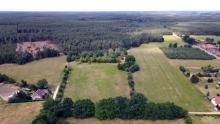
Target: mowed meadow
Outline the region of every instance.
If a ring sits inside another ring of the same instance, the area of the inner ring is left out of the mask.
[[[190,83],[180,72],[179,70],[172,66],[171,66],[166,57],[161,50],[157,47],[150,47],[150,48],[145,44],[140,47],[131,49],[130,48],[129,53],[135,56],[138,64],[140,65],[141,70],[133,75],[136,83],[135,87],[136,91],[140,92],[144,94],[148,97],[150,101],[159,102],[173,102],[177,104],[190,111],[207,111],[210,106],[210,105],[205,99],[201,93],[194,87]]]
[[[129,96],[129,89],[127,81],[127,73],[119,70],[117,68],[117,64],[103,64],[99,63],[85,64],[80,64],[72,63],[71,65],[70,63],[71,70],[72,68],[71,74],[69,77],[69,81],[66,87],[64,95],[66,97],[70,97],[74,100],[83,99],[90,99],[94,101],[95,102],[101,99],[109,97],[122,96]]]
[[[53,89],[58,85],[62,74],[61,74],[66,62],[65,57],[66,56],[59,56],[61,57],[56,57],[44,59],[36,61],[22,65],[12,64],[4,64],[0,65],[0,73],[5,74],[13,78],[17,81],[25,80],[29,83],[35,83],[39,80],[43,79],[44,78],[49,82],[49,86]]]

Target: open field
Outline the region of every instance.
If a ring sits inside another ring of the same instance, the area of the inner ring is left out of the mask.
[[[44,78],[48,80],[50,87],[52,87],[52,89],[56,89],[55,88],[58,83],[60,79],[61,73],[65,65],[65,57],[63,56],[59,57],[57,57],[44,59],[32,62],[24,65],[10,64],[6,64],[0,65],[0,73],[5,74],[12,77],[18,81],[25,80],[29,82],[27,83],[35,83],[39,80],[43,79]]]
[[[137,62],[140,66],[141,70],[133,75],[136,83],[135,87],[137,91],[143,93],[148,97],[150,101],[161,102],[166,102],[168,101],[173,102],[185,108],[190,111],[206,111],[212,106],[205,99],[202,94],[198,92],[182,74],[174,67],[169,64],[168,60],[160,49],[156,47],[154,48],[148,48],[144,47],[147,45],[145,45],[138,48],[134,48],[130,50],[129,49],[129,53],[134,55],[136,57],[137,61]]]
[[[69,82],[66,87],[64,95],[66,97],[70,97],[74,100],[88,98],[94,101],[100,100],[100,99],[109,97],[120,96],[129,96],[129,88],[127,82],[127,73],[122,71],[118,71],[116,64],[94,64],[96,63],[88,64],[78,64],[74,63],[70,65],[72,69],[71,74],[69,77]]]
[[[10,104],[0,105],[0,123],[3,124],[29,124],[39,112],[40,111],[42,102],[32,102],[28,103],[20,103]]]
[[[163,35],[164,40],[164,44],[162,44],[166,47],[168,47],[169,43],[176,43],[179,45],[177,46],[184,45],[185,44],[180,37],[179,37],[175,35]]]
[[[205,41],[206,38],[213,38],[215,42],[220,41],[220,36],[212,35],[189,35],[192,37],[196,39],[196,40]]]
[[[79,119],[67,118],[69,119],[61,120],[60,120],[58,124],[153,124],[151,123],[156,124],[184,124],[184,120],[171,120],[155,121],[151,121],[147,120],[149,121],[143,120],[119,120],[121,119],[111,120],[101,121],[94,118],[88,119]]]

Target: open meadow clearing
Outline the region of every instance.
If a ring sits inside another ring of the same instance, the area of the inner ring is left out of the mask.
[[[143,46],[129,50],[129,53],[135,56],[138,64],[140,65],[140,71],[134,74],[134,78],[136,83],[135,87],[137,91],[143,93],[148,97],[150,101],[159,102],[173,102],[183,107],[190,111],[207,111],[209,108],[211,104],[208,103],[205,99],[202,94],[198,92],[182,74],[174,67],[169,64],[168,60],[161,50],[157,47],[152,48],[154,47],[149,48],[145,47],[147,45],[143,45]]]
[[[23,103],[5,104],[0,104],[0,123],[3,124],[27,124],[31,123],[31,122],[40,111],[42,102],[31,102],[29,103]]]
[[[44,78],[49,81],[49,86],[54,90],[59,81],[61,77],[61,74],[66,62],[65,61],[65,57],[63,56],[60,57],[57,57],[44,59],[32,62],[24,65],[10,64],[4,64],[0,65],[0,73],[5,74],[13,78],[18,81],[25,80],[29,82],[27,83],[35,83],[39,80],[43,79]]]
[[[92,100],[95,101],[99,100],[103,98],[119,96],[129,96],[129,89],[127,81],[127,73],[122,71],[118,70],[116,64],[98,64],[94,63],[90,64],[78,64],[74,63],[70,65],[72,70],[69,78],[69,82],[66,87],[64,95],[66,97],[70,97],[74,100],[87,98]]]

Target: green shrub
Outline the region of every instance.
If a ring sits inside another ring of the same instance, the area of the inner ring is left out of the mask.
[[[79,100],[75,102],[73,110],[73,116],[76,118],[86,118],[93,117],[95,114],[95,105],[92,101],[88,99],[83,99],[85,100]]]
[[[192,75],[192,77],[190,79],[191,82],[194,83],[198,83],[199,81],[199,80],[198,76],[194,75]]]
[[[103,99],[99,101],[96,105],[95,113],[95,117],[101,120],[112,119],[116,118],[116,113],[115,109],[116,111],[116,106],[115,99],[113,98],[109,98],[107,99]]]

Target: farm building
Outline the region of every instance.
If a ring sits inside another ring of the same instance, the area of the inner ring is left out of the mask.
[[[8,84],[0,83],[0,96],[3,100],[7,101],[16,94],[20,91],[20,88],[11,84]]]
[[[212,104],[215,106],[220,105],[220,96],[217,96],[211,100]]]
[[[42,100],[48,96],[49,94],[49,93],[48,89],[39,89],[31,95],[32,99],[32,100],[37,101],[38,100]]]

